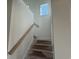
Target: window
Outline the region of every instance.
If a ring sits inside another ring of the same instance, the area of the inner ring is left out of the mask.
[[[47,3],[40,5],[40,16],[44,16],[48,15],[48,3]]]

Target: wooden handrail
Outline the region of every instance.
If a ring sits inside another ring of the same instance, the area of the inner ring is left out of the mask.
[[[27,36],[27,35],[33,27],[35,24],[32,24],[29,28],[19,40],[8,53],[8,54],[12,55],[22,42],[23,41],[25,36]]]

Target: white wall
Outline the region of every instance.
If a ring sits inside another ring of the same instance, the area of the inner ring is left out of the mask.
[[[37,0],[35,1],[36,3],[35,2],[34,6],[32,6],[32,8],[34,12],[34,15],[35,21],[39,26],[39,28],[35,28],[34,34],[39,38],[37,39],[50,39],[51,37],[50,38],[51,34],[51,22],[50,24],[51,20],[50,18],[51,16],[51,7],[50,9],[51,5],[51,0]],[[49,14],[46,16],[40,16],[40,5],[45,3],[48,3],[49,10]],[[33,8],[34,7],[34,9]]]
[[[33,28],[28,35],[24,38],[24,40],[19,46],[13,54],[11,55],[8,54],[8,55],[7,59],[23,59],[27,56],[29,48],[30,48],[31,44],[33,41]]]
[[[52,6],[53,10],[52,8],[53,12],[52,10],[53,16],[52,14],[53,19],[54,29],[54,39],[55,53],[55,59],[69,59],[72,57],[70,56],[71,50],[71,40],[70,36],[71,38],[70,31],[71,33],[70,28],[71,28],[70,25],[70,0],[52,0]]]
[[[33,23],[33,16],[28,6],[26,6],[22,0],[13,0],[12,7],[11,20],[10,29],[9,42],[10,42],[9,45],[9,49],[11,49],[15,44],[22,36],[28,29]]]
[[[10,31],[9,39],[8,50],[9,51],[16,43],[28,29],[33,23],[34,20],[33,15],[31,11],[28,6],[29,5],[27,5],[21,0],[12,0],[12,7],[11,18]],[[33,31],[31,31],[25,39],[24,37],[24,41],[22,43],[12,55],[8,55],[8,59],[23,59],[27,52],[33,40]],[[33,29],[32,28],[32,30],[33,30]]]
[[[35,20],[33,21],[36,22],[39,26],[39,28],[35,28],[34,34],[40,39],[50,39],[51,37],[50,38],[51,34],[51,18],[50,20],[51,16],[51,0],[24,0],[26,4],[30,5],[30,9],[31,9],[34,15]],[[48,3],[49,10],[49,14],[46,16],[40,16],[40,5],[45,3]]]

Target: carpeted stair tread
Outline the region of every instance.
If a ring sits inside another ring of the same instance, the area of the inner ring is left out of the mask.
[[[32,48],[35,49],[45,50],[52,51],[52,47],[50,46],[38,45],[33,45]]]
[[[38,40],[37,39],[36,44],[51,44],[51,41],[43,40]]]
[[[40,58],[42,58],[45,59],[43,58],[47,59],[51,59],[52,58],[52,54],[48,53],[46,53],[39,51],[31,51],[33,52],[28,55],[32,58],[33,58],[37,59],[34,57]]]
[[[32,53],[28,55],[34,56],[43,57],[47,57],[40,51],[32,51]]]
[[[37,40],[31,47],[30,51],[29,49],[28,58],[26,59],[53,59],[53,57],[52,46],[51,41],[43,40]]]
[[[29,53],[31,53],[31,51],[39,51],[43,52],[52,53],[52,51],[45,50],[37,49],[31,49]]]

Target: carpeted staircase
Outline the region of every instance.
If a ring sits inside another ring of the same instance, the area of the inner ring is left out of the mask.
[[[32,46],[31,47],[28,54],[28,58],[26,59],[53,59],[53,53],[52,49],[53,51],[51,41],[45,40],[36,40]]]

